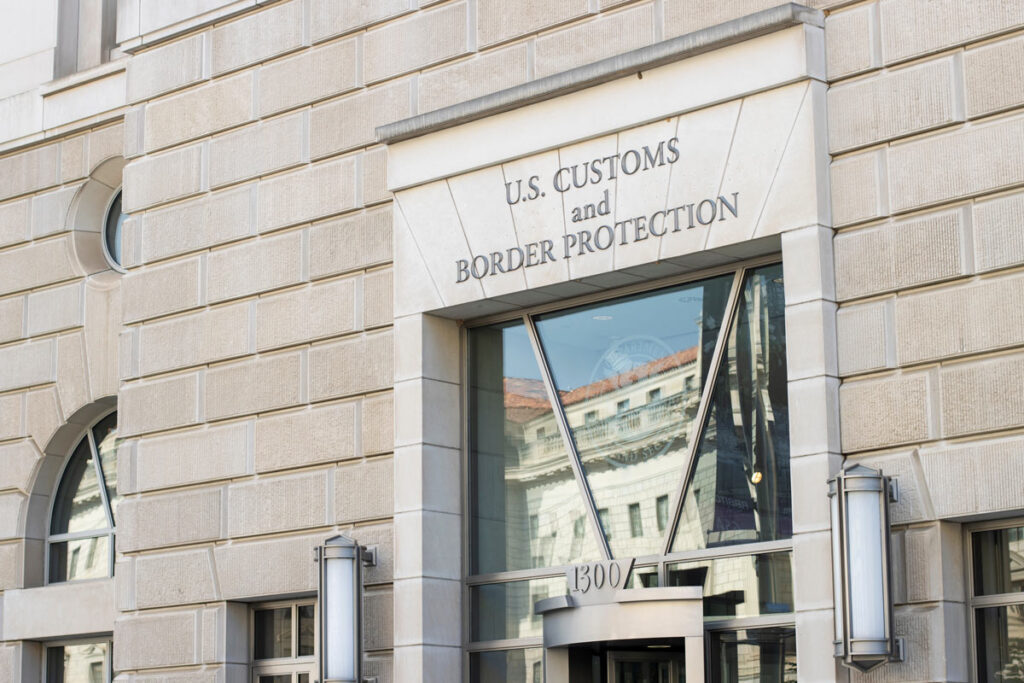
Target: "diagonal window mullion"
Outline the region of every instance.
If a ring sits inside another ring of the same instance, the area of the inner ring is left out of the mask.
[[[93,463],[96,470],[99,484],[99,490],[105,513],[110,529],[115,527],[111,506],[108,498],[107,485],[98,449],[92,427],[87,432],[88,443],[92,454]]]
[[[686,490],[691,478],[694,461],[707,418],[719,371],[723,361],[728,340],[733,328],[743,285],[745,269],[740,269],[735,274],[719,333],[702,391],[697,413],[692,423],[683,463],[682,476],[675,496],[673,509],[662,553],[666,555],[670,553],[680,519]]]
[[[566,449],[569,454],[571,466],[586,507],[592,530],[596,533],[595,537],[601,549],[604,559],[611,559],[611,552],[603,530],[599,521],[593,496],[584,476],[581,460],[571,433],[563,407],[556,391],[549,367],[541,346],[534,321],[529,315],[524,315],[523,320],[548,397],[553,409],[559,431]]]

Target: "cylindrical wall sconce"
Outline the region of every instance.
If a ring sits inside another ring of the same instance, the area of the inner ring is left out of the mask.
[[[318,548],[319,574],[320,653],[321,675],[320,680],[324,683],[362,683],[361,669],[362,657],[362,567],[376,565],[376,549],[367,549],[347,537],[339,535],[328,539]]]
[[[843,470],[828,483],[831,507],[835,625],[835,655],[847,666],[866,672],[887,662],[903,660],[903,641],[894,636],[893,600],[892,595],[889,502],[897,500],[897,489],[894,482],[877,470],[858,464]]]

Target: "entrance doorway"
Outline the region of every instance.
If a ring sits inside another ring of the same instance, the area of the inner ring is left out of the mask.
[[[608,656],[608,683],[685,683],[685,661],[682,655],[678,653],[650,651],[609,651]]]

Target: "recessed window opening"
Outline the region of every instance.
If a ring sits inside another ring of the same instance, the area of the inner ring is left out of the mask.
[[[298,601],[257,605],[252,609],[251,628],[252,683],[310,683],[316,679],[316,659],[318,632],[315,603],[311,601]]]
[[[105,215],[103,231],[103,247],[104,255],[112,267],[118,270],[123,270],[122,243],[123,224],[127,216],[122,210],[122,192],[120,188],[114,195]]]
[[[108,683],[111,679],[111,643],[108,639],[99,641],[72,641],[50,644],[45,647],[44,662],[44,682],[49,683]]]

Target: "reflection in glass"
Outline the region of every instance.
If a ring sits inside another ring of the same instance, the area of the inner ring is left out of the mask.
[[[720,329],[732,278],[727,276],[536,317],[537,330],[596,504],[609,512],[602,523],[614,557],[642,556],[661,553],[665,533],[658,530],[658,497],[674,495],[680,485],[693,420],[699,404],[700,387]]]
[[[109,526],[99,487],[99,481],[88,440],[83,439],[68,462],[57,492],[51,522],[51,533],[56,534],[105,529]]]
[[[309,673],[299,673],[297,676],[297,683],[309,683]]]
[[[566,594],[567,582],[564,576],[560,577],[475,586],[471,588],[472,619],[472,639],[478,641],[533,637],[542,635],[542,618],[534,613],[534,603],[546,598]]]
[[[769,614],[793,612],[792,552],[787,552],[720,558],[670,565],[668,569],[668,585],[677,586],[699,585],[704,587],[704,613],[706,617],[748,617]]]
[[[746,277],[737,314],[711,399],[707,423],[703,431],[684,500],[680,523],[672,547],[676,551],[789,538],[791,534],[791,507],[784,306],[781,264],[758,269]]]
[[[46,647],[46,683],[105,683],[106,677],[107,642]]]
[[[292,611],[290,607],[263,609],[254,611],[254,659],[268,659],[292,656],[291,630],[292,624]]]
[[[569,564],[601,558],[591,524],[587,523],[585,506],[562,439],[523,323],[513,323],[472,329],[469,334],[470,360],[470,426],[472,497],[472,573],[485,573]]]
[[[99,457],[109,503],[111,507],[112,515],[115,514],[120,498],[117,487],[117,462],[116,414],[111,414],[94,427],[93,432]]]
[[[656,566],[634,567],[634,568],[624,588],[646,588],[659,586],[659,578],[658,567]]]
[[[315,609],[313,604],[298,606],[298,656],[312,656],[314,653],[315,629]]]
[[[1024,683],[1024,605],[1014,605],[977,609],[975,613],[976,625],[976,644],[978,675],[978,681],[998,681],[1006,683]]]
[[[50,583],[84,579],[101,578],[110,576],[110,536],[100,536],[50,544],[49,569]]]
[[[528,649],[471,653],[470,658],[470,680],[476,683],[543,683],[543,648],[530,648]]]
[[[291,674],[278,674],[274,675],[258,675],[258,683],[291,683],[292,679]]]
[[[710,653],[707,668],[711,683],[727,683],[773,681],[791,683],[797,682],[797,669],[795,631],[792,627],[750,629],[735,631],[708,632],[706,637],[710,640]]]
[[[974,595],[984,595],[1024,591],[1024,527],[1015,527],[977,532],[972,535],[973,547]]]

